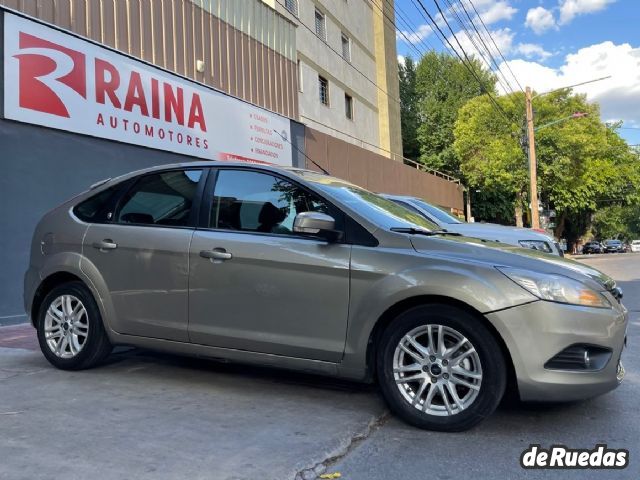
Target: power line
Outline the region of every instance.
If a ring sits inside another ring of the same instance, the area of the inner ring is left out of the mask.
[[[413,37],[415,37],[422,45],[426,47],[426,50],[435,50],[435,47],[424,37],[419,37],[417,33],[418,27],[407,19],[407,15],[400,6],[392,4],[392,0],[386,0],[387,4],[391,6],[394,10],[394,11],[401,20],[406,27],[412,32]]]
[[[416,47],[416,46],[407,36],[404,31],[400,30],[395,23],[374,0],[371,4],[375,6],[380,11],[382,16],[392,25],[396,31],[400,33],[407,43],[417,52],[420,58],[424,53]]]
[[[473,19],[466,8],[463,0],[459,0],[459,4],[477,36],[492,60],[496,68],[496,74],[500,73],[507,82],[513,91],[514,90],[506,76],[501,70],[494,55],[491,52],[491,50],[485,42],[484,37],[480,32],[473,20]],[[489,31],[485,28],[487,33],[493,42],[498,52],[503,59],[502,55]],[[512,75],[521,91],[524,93],[524,91],[517,78],[509,68]],[[477,16],[481,21],[481,18],[478,14]]]
[[[394,97],[381,87],[353,64],[345,59],[341,53],[336,50],[326,41],[317,36],[315,30],[311,28],[299,19],[298,18],[298,22],[313,34],[319,40],[323,43],[335,54],[339,57],[346,63],[380,91],[386,95],[390,99],[394,101],[395,103],[400,104],[400,100]],[[275,0],[281,7],[288,11],[287,7],[279,0]]]
[[[515,90],[507,78],[500,70],[495,59],[484,43],[482,37],[478,36],[479,40],[485,47],[489,59],[486,58],[481,48],[475,40],[471,31],[468,27],[468,22],[465,21],[464,16],[460,13],[451,0],[445,0],[449,7],[449,11],[452,12],[456,21],[481,58],[490,69],[492,68],[492,63],[495,65],[496,69],[495,75],[498,82],[507,93],[513,93]]]
[[[505,65],[517,83],[520,90],[524,92],[524,90],[518,79],[512,70],[498,46],[479,13],[472,1],[473,0],[467,0],[473,9],[481,23],[488,35],[494,46],[496,50],[499,54],[503,61]],[[462,5],[464,0],[460,0],[460,2]]]
[[[434,18],[426,8],[422,2],[422,0],[416,0],[440,34],[444,40],[466,68],[476,80],[481,90],[488,95],[496,110],[509,122],[511,122],[511,120],[493,96],[486,88],[473,69],[469,66],[455,49],[439,26],[437,24]],[[451,32],[453,34],[453,32],[440,7],[436,0],[433,0],[445,23]],[[468,62],[470,62],[466,53],[455,36],[453,35],[458,45]]]

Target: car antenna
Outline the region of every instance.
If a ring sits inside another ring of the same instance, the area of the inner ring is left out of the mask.
[[[311,158],[303,151],[295,145],[279,132],[278,131],[274,129],[273,131],[274,131],[279,135],[282,140],[287,142],[307,159],[320,169],[324,174],[329,175],[331,174],[324,168]]]

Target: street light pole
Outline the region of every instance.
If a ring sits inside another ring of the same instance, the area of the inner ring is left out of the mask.
[[[528,138],[529,168],[531,219],[531,228],[540,229],[537,186],[537,164],[535,148],[535,137],[532,102],[532,93],[530,87],[526,87],[525,97],[526,99],[526,115]]]

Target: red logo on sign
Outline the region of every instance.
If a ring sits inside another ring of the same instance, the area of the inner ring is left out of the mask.
[[[86,64],[85,55],[79,52],[20,31],[19,38],[20,53],[14,56],[19,59],[19,105],[25,108],[64,117],[70,117],[69,112],[61,98],[65,89],[69,88],[86,99]]]

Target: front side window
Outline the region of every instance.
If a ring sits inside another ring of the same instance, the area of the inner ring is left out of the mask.
[[[179,170],[146,175],[139,179],[122,200],[114,219],[115,223],[166,226],[188,226],[199,180],[202,174],[202,170]]]
[[[209,227],[217,229],[282,234],[292,234],[295,216],[302,212],[314,211],[336,216],[332,209],[324,200],[294,184],[273,175],[253,171],[231,170],[221,170],[218,175],[214,191]]]

